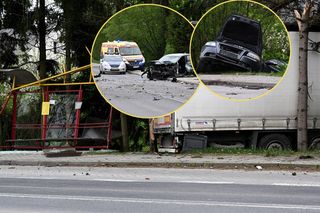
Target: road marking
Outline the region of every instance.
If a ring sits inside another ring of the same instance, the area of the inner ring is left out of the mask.
[[[289,209],[312,210],[320,210],[320,206],[312,205],[301,205],[279,204],[269,204],[251,203],[229,202],[192,201],[176,200],[154,199],[129,198],[104,197],[75,196],[61,195],[53,195],[31,194],[24,194],[4,193],[0,193],[0,197],[17,198],[41,199],[62,200],[88,201],[116,202],[131,203],[157,204],[170,204],[175,205],[198,206],[209,206],[232,207],[257,208],[282,209]]]
[[[274,183],[271,185],[278,186],[290,186],[305,187],[320,187],[320,184],[314,183],[306,184],[290,183]]]
[[[177,181],[180,183],[189,183],[204,184],[235,184],[235,182],[223,182],[209,181]]]
[[[92,179],[92,181],[98,181],[113,182],[143,182],[145,181],[137,180],[123,179]]]

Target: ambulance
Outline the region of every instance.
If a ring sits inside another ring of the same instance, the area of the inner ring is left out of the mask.
[[[124,41],[116,41],[108,42],[110,41],[106,42],[102,42],[101,49],[100,58],[103,58],[105,54],[106,55],[121,55],[126,65],[127,70],[139,70],[143,71],[144,69],[145,59],[137,43],[136,42]]]

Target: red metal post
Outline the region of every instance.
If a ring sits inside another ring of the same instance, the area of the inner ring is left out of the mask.
[[[110,105],[109,117],[107,127],[107,149],[109,149],[110,141],[111,143],[112,133],[112,117],[113,109]]]
[[[12,92],[13,97],[13,101],[12,114],[12,125],[11,136],[11,140],[15,140],[16,138],[16,130],[17,114],[17,92],[15,91]],[[14,146],[14,141],[12,145]]]
[[[47,115],[42,115],[42,125],[41,138],[43,141],[44,142],[45,142],[47,129]],[[47,102],[49,101],[49,94],[48,87],[45,87],[43,92],[44,94],[44,100],[42,101]]]
[[[81,112],[80,108],[78,109],[76,109],[76,115],[74,129],[74,140],[76,144],[75,144],[76,146],[77,142],[79,131],[80,115],[80,110]],[[78,91],[77,102],[82,102],[83,98],[83,92],[81,84],[80,87]]]

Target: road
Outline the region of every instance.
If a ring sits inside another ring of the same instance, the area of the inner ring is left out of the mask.
[[[96,77],[95,81],[98,88],[107,100],[116,108],[128,114],[140,117],[154,117],[167,114],[176,110],[186,102],[193,94],[197,88],[198,84],[182,82],[171,82],[171,79],[167,80],[156,80],[150,81],[144,74],[143,78],[140,76],[141,72],[129,72],[124,75],[101,75],[101,77]],[[98,64],[93,64],[93,72],[98,74]]]
[[[241,87],[227,86],[209,85],[207,85],[212,91],[219,95],[232,99],[251,99],[259,96],[269,91],[268,89],[249,89]]]
[[[320,192],[319,173],[301,172],[293,176],[290,172],[272,171],[249,171],[229,170],[195,169],[117,168],[43,167],[22,167],[2,166],[0,176],[0,212],[119,212],[123,213],[130,212],[170,212],[175,213],[182,212],[186,213],[201,212],[238,212],[280,213],[320,212],[319,198]]]
[[[220,95],[228,98],[237,99],[249,99],[257,97],[267,92],[271,89],[280,81],[281,77],[273,76],[252,75],[246,74],[247,75],[235,74],[234,75],[228,74],[220,75],[222,74],[210,74],[212,75],[204,74],[199,74],[200,79],[214,92]]]

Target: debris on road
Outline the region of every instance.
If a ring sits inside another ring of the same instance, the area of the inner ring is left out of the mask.
[[[261,170],[263,169],[262,166],[256,165],[256,169]]]

